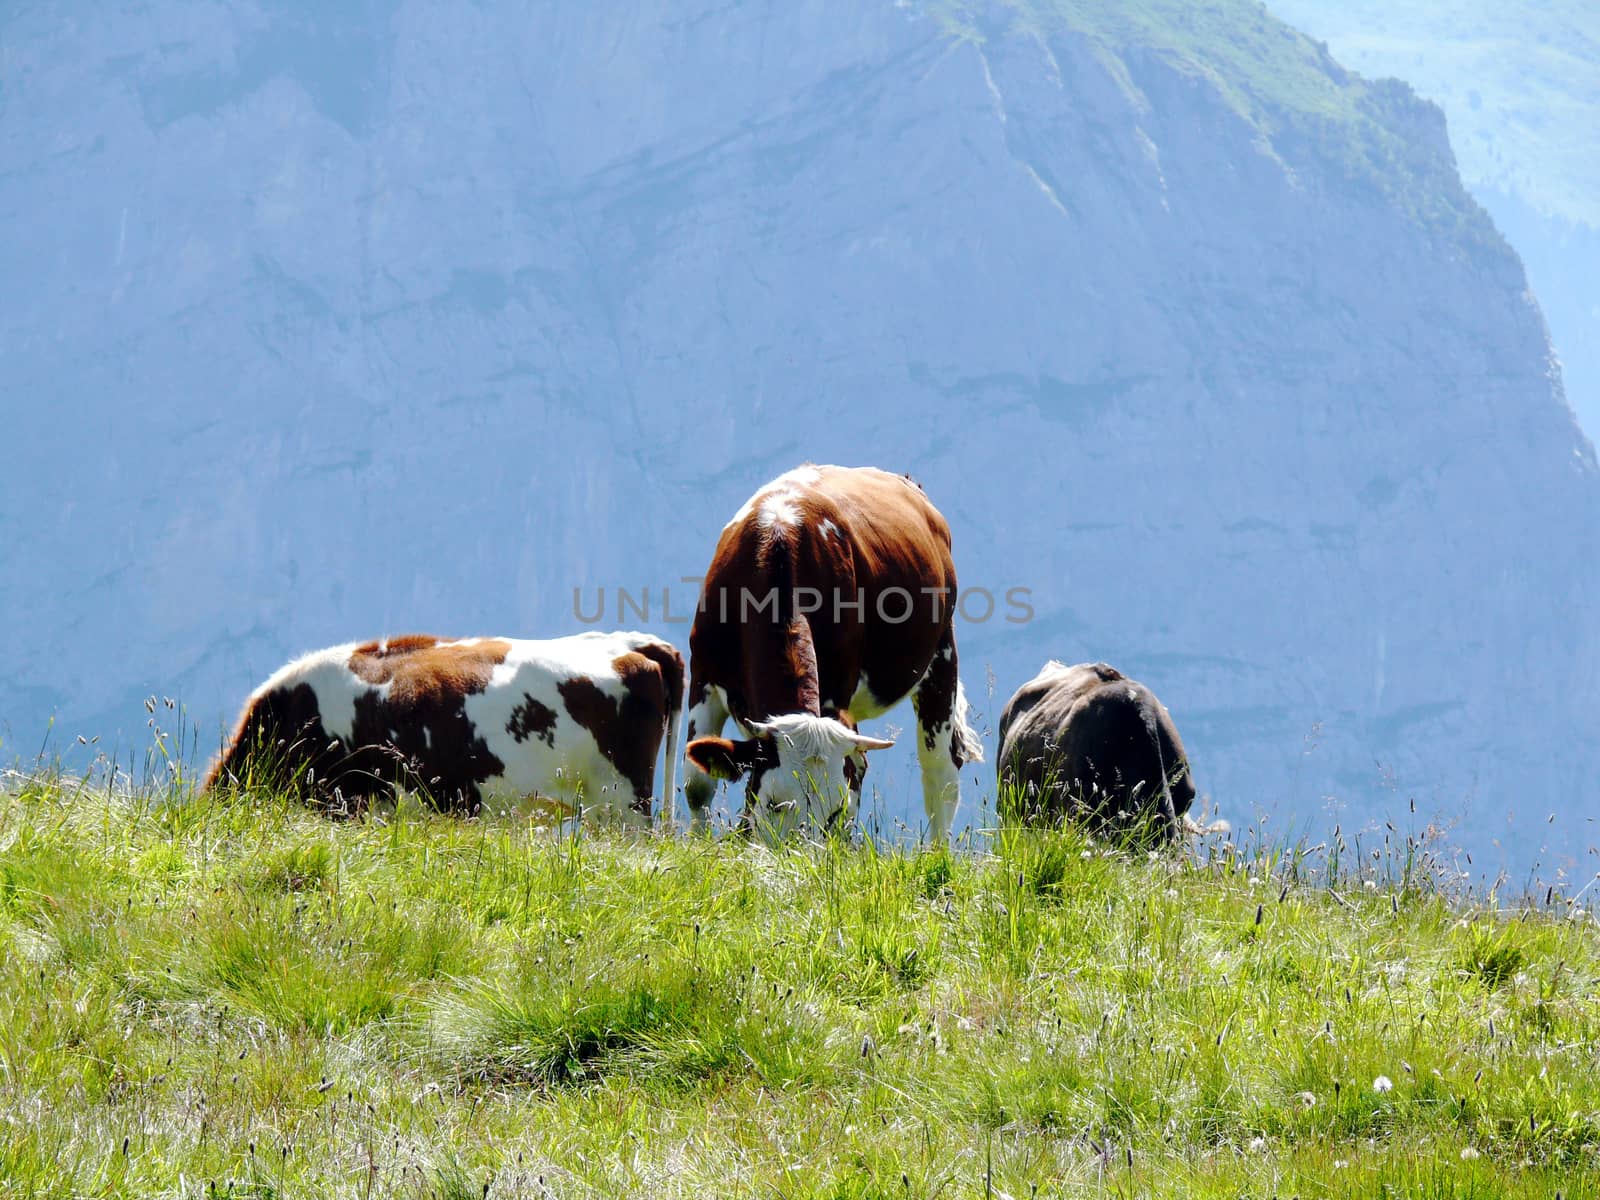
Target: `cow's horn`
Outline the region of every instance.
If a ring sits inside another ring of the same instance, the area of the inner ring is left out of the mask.
[[[852,732],[852,741],[856,746],[865,751],[887,749],[892,747],[895,743],[891,740],[875,738],[856,732]]]

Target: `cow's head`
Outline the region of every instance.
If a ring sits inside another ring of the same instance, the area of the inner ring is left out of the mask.
[[[746,779],[746,818],[756,835],[772,843],[799,829],[817,833],[840,826],[851,815],[860,790],[866,752],[891,747],[893,742],[862,735],[836,719],[804,714],[791,714],[748,725],[754,737],[736,741],[713,736],[690,742],[685,752],[692,763],[716,779]]]

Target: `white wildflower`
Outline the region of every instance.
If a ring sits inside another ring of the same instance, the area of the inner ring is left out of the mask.
[[[1373,1082],[1373,1090],[1382,1094],[1392,1091],[1394,1085],[1391,1079],[1385,1075],[1378,1075]]]

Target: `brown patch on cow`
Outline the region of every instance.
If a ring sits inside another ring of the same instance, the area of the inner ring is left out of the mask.
[[[245,788],[262,795],[282,794],[317,803],[331,814],[352,814],[362,811],[371,797],[387,790],[402,773],[403,759],[389,747],[350,745],[329,735],[322,722],[315,691],[310,684],[300,683],[291,687],[277,688],[255,698],[247,708],[232,741],[202,785],[203,791],[224,785]]]
[[[531,694],[524,692],[523,700],[513,710],[506,724],[506,732],[520,744],[535,736],[539,737],[549,747],[554,747],[557,716],[556,711],[534,698]]]
[[[434,635],[412,634],[393,638],[370,641],[358,646],[353,653],[364,658],[380,658],[399,657],[421,650],[430,649],[439,644],[440,639]]]
[[[862,792],[866,767],[866,759],[864,755],[860,756],[851,753],[845,757],[843,766],[847,784],[851,792],[859,798]]]
[[[443,643],[429,635],[411,635],[382,642],[371,642],[355,648],[347,666],[357,677],[374,686],[390,685],[390,698],[397,703],[423,699],[428,693],[459,693],[462,697],[483,692],[492,678],[494,668],[504,663],[511,644],[501,639],[480,639],[458,643]]]
[[[634,789],[634,809],[648,815],[652,794],[656,758],[664,730],[659,714],[676,712],[683,685],[683,658],[670,647],[658,644],[642,646],[613,660],[612,665],[622,685],[621,699],[608,694],[586,676],[575,676],[556,685],[568,714],[593,736],[601,753]],[[654,731],[654,736],[643,735],[644,730]]]
[[[493,754],[466,714],[466,697],[486,691],[496,667],[504,663],[511,646],[499,638],[446,644],[426,635],[414,635],[360,646],[352,653],[348,668],[362,681],[386,690],[366,693],[356,699],[352,758],[362,755],[377,788],[388,782],[421,790],[444,807],[475,811],[481,803],[480,784],[505,772],[504,763]]]
[[[685,677],[685,665],[682,655],[671,645],[661,642],[642,644],[635,648],[634,652],[614,661],[613,665],[621,672],[623,663],[629,663],[629,671],[638,669],[630,660],[642,657],[653,663],[660,676],[662,692],[665,699],[665,711],[671,713],[681,708]]]
[[[779,759],[777,747],[771,738],[736,740],[719,737],[696,739],[686,747],[686,756],[698,767],[714,778],[732,780],[752,774],[758,791],[760,778],[767,770],[777,767]]]

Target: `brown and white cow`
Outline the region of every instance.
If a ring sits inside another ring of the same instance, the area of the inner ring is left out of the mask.
[[[1184,746],[1167,710],[1149,689],[1105,663],[1067,665],[1052,660],[1011,698],[1000,718],[998,776],[1001,810],[1007,816],[1058,821],[1064,817],[1081,822],[1096,834],[1137,835],[1156,841],[1173,840],[1181,831],[1202,832],[1187,816],[1196,792]]]
[[[358,808],[369,798],[398,786],[421,791],[442,807],[475,812],[483,803],[514,803],[536,797],[560,813],[607,814],[631,825],[649,825],[657,752],[666,740],[666,796],[672,796],[683,687],[683,658],[672,645],[647,634],[590,632],[552,640],[481,638],[450,641],[422,635],[343,645],[310,654],[284,666],[251,695],[229,745],[209,773],[202,790],[224,783],[281,789],[332,806],[342,801]]]
[[[857,722],[880,715],[910,694],[916,712],[925,808],[931,839],[946,839],[959,801],[959,768],[982,759],[981,743],[967,722],[967,703],[959,679],[952,620],[958,598],[949,527],[917,483],[876,469],[805,465],[763,486],[724,528],[705,580],[690,637],[687,800],[694,826],[703,826],[715,778],[746,779],[745,826],[770,840],[796,828],[826,829],[855,814],[868,752],[893,744],[857,733]],[[719,736],[730,715],[745,736],[739,741]]]

